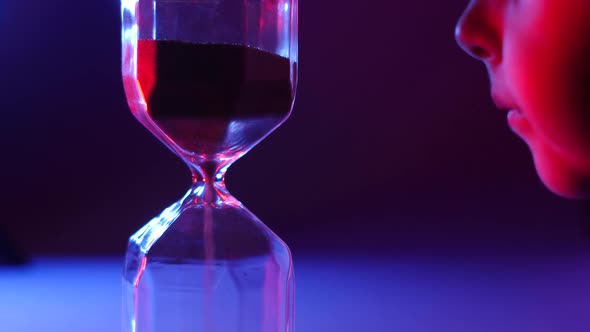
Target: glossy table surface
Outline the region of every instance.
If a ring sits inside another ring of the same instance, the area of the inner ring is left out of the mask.
[[[376,257],[372,255],[357,255],[350,257],[332,255],[295,257],[297,287],[296,330],[308,332],[321,331],[335,331],[472,332],[484,331],[521,332],[586,332],[590,331],[590,254],[578,252],[547,255],[511,255],[464,258],[450,257]],[[0,267],[0,331],[12,332],[45,331],[69,331],[100,332],[120,330],[120,275],[122,263],[120,258],[40,258],[23,267]]]

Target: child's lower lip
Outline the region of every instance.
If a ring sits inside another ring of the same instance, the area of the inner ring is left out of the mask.
[[[510,127],[515,133],[524,138],[529,137],[531,132],[531,127],[529,122],[521,111],[515,109],[509,111],[507,116],[507,120]]]

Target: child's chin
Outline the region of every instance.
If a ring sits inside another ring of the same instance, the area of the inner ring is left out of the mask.
[[[580,190],[577,186],[573,186],[563,183],[556,183],[555,181],[551,182],[546,180],[547,179],[542,178],[542,181],[551,192],[564,198],[571,199],[585,200],[590,199],[590,192],[588,191]]]
[[[550,191],[562,197],[570,199],[590,199],[590,174],[584,175],[576,171],[567,162],[551,149],[545,145],[541,146],[536,146],[531,148],[537,172],[541,180]]]

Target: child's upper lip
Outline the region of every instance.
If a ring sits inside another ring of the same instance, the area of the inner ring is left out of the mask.
[[[504,93],[502,93],[498,90],[493,88],[492,89],[491,95],[494,103],[498,109],[507,111],[512,110],[518,110],[518,107],[515,102],[513,102],[510,98],[506,96],[508,94]]]

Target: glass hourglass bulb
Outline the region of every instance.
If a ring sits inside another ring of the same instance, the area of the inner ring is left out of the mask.
[[[295,95],[297,62],[297,0],[122,0],[123,79],[128,102],[135,117],[170,149],[187,163],[192,173],[192,186],[184,196],[150,221],[129,239],[123,278],[124,292],[123,330],[137,332],[280,332],[292,332],[294,315],[294,281],[291,255],[287,245],[226,190],[223,177],[229,166],[281,124],[290,114]]]

